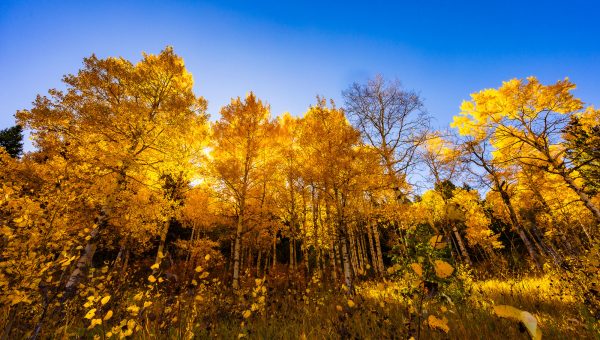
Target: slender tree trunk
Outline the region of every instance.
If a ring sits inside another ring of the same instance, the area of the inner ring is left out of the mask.
[[[339,271],[341,276],[345,276],[343,274],[344,269],[342,266],[341,249],[340,250],[341,247],[339,239],[338,239],[334,246],[334,254],[335,264]]]
[[[235,246],[235,239],[232,239],[230,243],[230,255],[227,262],[228,264],[228,270],[232,270],[233,266],[232,267],[234,255],[235,251],[234,252]]]
[[[576,193],[589,211],[591,212],[595,219],[597,226],[600,225],[600,209],[592,202],[590,197],[586,194],[582,188],[575,183],[575,182],[566,171],[565,167],[557,167],[556,161],[552,161],[553,165],[561,170],[560,175],[564,180],[569,187]],[[550,155],[547,156],[550,157]]]
[[[262,256],[262,251],[260,250],[258,250],[258,252],[256,264],[256,276],[258,277],[262,276],[260,274],[260,268]]]
[[[310,277],[310,262],[309,264],[310,249],[307,247],[303,245],[301,248],[303,258],[301,261],[303,260],[305,265],[306,275],[307,278]]]
[[[295,270],[295,262],[294,264],[295,258],[295,247],[294,240],[292,236],[290,236],[289,241],[289,247],[290,253],[289,266],[291,270]]]
[[[354,233],[351,228],[347,228],[348,230],[348,235],[350,250],[349,254],[350,256],[350,261],[351,267],[354,273],[358,273],[359,269],[358,258],[356,250],[356,241],[354,235]]]
[[[556,250],[551,242],[546,242],[543,237],[543,236],[540,231],[537,227],[535,223],[533,224],[532,225],[532,231],[534,235],[537,239],[538,241],[545,250],[553,259],[555,263],[555,264],[559,265],[563,263],[563,259],[562,257]]]
[[[65,293],[62,299],[65,300],[73,296],[76,292],[78,285],[87,273],[88,268],[91,264],[99,241],[100,233],[104,228],[108,226],[108,221],[111,216],[115,198],[114,194],[118,193],[125,187],[126,175],[129,168],[129,164],[124,164],[120,169],[113,195],[109,195],[106,205],[102,208],[100,213],[96,220],[95,226],[90,233],[89,238],[83,253],[77,261],[75,269],[70,275],[65,286]],[[132,147],[128,150],[131,152],[136,147]]]
[[[244,244],[241,244],[240,249],[239,273],[243,273],[244,263],[245,265],[244,260],[247,258],[244,256],[246,249],[246,248]]]
[[[446,238],[452,243],[452,247],[450,248],[451,254],[452,257],[454,261],[463,261],[463,258],[461,254],[458,250],[459,249],[456,238],[451,236],[453,235],[446,230],[448,228],[442,228]]]
[[[578,223],[581,227],[583,231],[586,236],[587,239],[590,244],[593,244],[593,240],[591,235],[590,233],[585,226],[579,219],[578,222]]]
[[[271,252],[270,246],[269,249],[266,254],[264,260],[263,268],[263,272],[266,276],[268,269],[269,265],[269,261]]]
[[[382,251],[381,247],[380,238],[378,230],[378,226],[375,222],[372,226],[373,236],[375,240],[375,242],[377,257],[378,270],[381,274],[385,273],[385,269],[384,267]]]
[[[381,274],[379,271],[379,266],[377,260],[377,255],[376,255],[371,225],[372,222],[368,221],[366,225],[368,241],[369,241],[370,254],[371,260],[371,264],[373,269],[376,274]]]
[[[192,230],[189,242],[189,249],[186,258],[186,269],[189,263],[194,246],[194,240],[196,232],[196,227],[195,222],[192,226]]]
[[[273,251],[272,264],[272,268],[275,269],[277,260],[277,253],[276,248],[277,238],[277,234],[276,231],[273,237]]]
[[[323,276],[324,269],[323,256],[323,252],[321,248],[318,248],[317,251],[317,256],[318,256],[317,260],[317,264],[319,272],[319,275],[322,280]]]
[[[337,282],[337,275],[336,270],[337,270],[336,266],[335,253],[333,242],[331,248],[329,252],[329,258],[330,262],[331,276],[332,280],[334,283]]]
[[[78,286],[81,281],[87,274],[88,269],[92,262],[93,257],[95,253],[99,239],[101,229],[103,229],[108,224],[108,218],[107,214],[103,212],[98,219],[96,226],[92,230],[89,236],[90,237],[82,254],[78,260],[75,268],[69,277],[65,286],[65,298],[69,298],[75,295]]]
[[[364,237],[364,233],[359,233],[358,242],[360,254],[361,262],[362,264],[360,268],[366,272],[366,268],[368,263],[368,259],[367,259],[365,242]]]
[[[239,283],[240,261],[241,240],[243,229],[243,209],[238,216],[235,241],[234,250],[234,254],[233,277],[233,285],[232,285],[235,290],[239,289]]]
[[[500,193],[503,201],[509,212],[510,219],[513,226],[516,230],[519,236],[523,242],[530,256],[536,265],[538,269],[543,270],[543,268],[532,245],[530,241],[526,235],[517,217],[507,192],[506,192],[498,182],[496,186]]]
[[[451,223],[452,229],[453,232],[458,244],[461,254],[468,264],[472,266],[472,262],[469,255],[462,238],[457,228],[455,223]]]
[[[161,230],[159,247],[158,248],[157,254],[155,258],[155,264],[156,264],[160,265],[164,256],[164,249],[168,232],[169,230],[170,222],[170,218],[165,224],[162,230]]]
[[[350,294],[353,294],[354,288],[352,284],[352,278],[350,258],[347,248],[347,241],[344,235],[346,233],[342,233],[341,238],[340,236],[341,247],[343,266],[344,282]]]
[[[361,235],[358,229],[356,230],[355,231],[355,241],[357,249],[358,261],[359,268],[361,272],[364,272],[365,268],[365,264],[364,260],[363,249],[361,239]]]
[[[537,238],[540,243],[553,258],[555,263],[559,264],[563,262],[562,256],[556,251],[551,243],[545,243],[543,236],[537,227],[535,221],[533,221],[532,226],[532,230],[534,234]],[[543,209],[550,217],[552,224],[556,224],[555,219],[554,213],[545,199],[533,182],[532,178],[528,174],[527,178],[529,182],[529,186],[535,197],[542,206]]]
[[[538,251],[538,254],[542,255],[542,256],[547,253],[547,252],[542,245],[537,239],[531,231],[527,229],[524,229],[524,230],[530,239],[532,243]]]

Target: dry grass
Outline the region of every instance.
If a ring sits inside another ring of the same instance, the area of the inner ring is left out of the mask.
[[[244,320],[223,320],[210,329],[195,330],[197,337],[235,338],[239,336],[256,339],[348,339],[417,338],[418,312],[410,313],[415,306],[410,297],[403,296],[402,292],[406,285],[396,280],[376,283],[364,283],[357,288],[357,296],[352,300],[356,305],[352,308],[348,306],[347,298],[338,291],[328,290],[306,291],[291,291],[284,295],[272,297],[263,315]],[[492,280],[473,282],[470,293],[463,301],[454,303],[449,297],[437,297],[425,300],[422,307],[420,339],[529,339],[527,333],[515,322],[496,317],[491,310],[492,305],[506,304],[531,312],[538,320],[544,339],[599,339],[598,334],[593,329],[594,321],[575,297],[557,281],[547,277],[504,281]],[[429,328],[424,322],[430,314],[448,319],[449,333]]]

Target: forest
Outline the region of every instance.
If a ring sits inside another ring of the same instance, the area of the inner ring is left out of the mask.
[[[139,339],[162,338],[343,339],[600,338],[600,315],[600,111],[573,96],[575,85],[568,78],[544,85],[537,78],[511,79],[473,94],[461,104],[448,128],[436,129],[419,92],[406,89],[397,81],[379,76],[341,88],[343,103],[318,96],[303,115],[273,115],[267,101],[253,92],[234,98],[210,118],[205,98],[193,92],[194,78],[171,46],[156,54],[145,54],[137,64],[120,57],[86,57],[77,73],[63,76],[64,88],[36,96],[30,108],[15,112],[16,126],[0,131],[0,327],[2,339],[41,338]],[[23,132],[29,134],[35,150],[23,153]]]

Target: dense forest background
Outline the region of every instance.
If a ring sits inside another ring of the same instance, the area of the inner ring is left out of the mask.
[[[566,79],[545,86],[534,77],[508,80],[495,89],[483,89],[464,102],[449,129],[435,130],[420,95],[381,75],[343,90],[343,104],[318,97],[301,118],[286,113],[272,118],[269,106],[254,93],[232,99],[211,122],[205,98],[192,93],[193,79],[171,47],[156,55],[147,54],[136,64],[122,58],[86,58],[78,74],[64,76],[65,88],[36,98],[31,109],[16,112],[17,126],[0,132],[0,322],[3,338],[122,337],[390,338],[541,337],[571,338],[599,336],[600,294],[598,290],[600,202],[600,111],[572,96],[575,85]],[[22,128],[30,132],[36,151],[22,153]]]

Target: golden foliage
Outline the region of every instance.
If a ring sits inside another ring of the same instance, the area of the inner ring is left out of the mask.
[[[442,331],[446,333],[450,332],[449,331],[448,321],[446,317],[444,317],[440,319],[433,315],[429,315],[427,321],[428,325],[433,329],[437,329]]]
[[[525,326],[529,334],[533,340],[538,340],[542,338],[542,333],[536,324],[538,324],[537,320],[533,315],[528,312],[520,310],[514,307],[505,305],[498,305],[493,307],[494,313],[500,317],[512,319],[523,323]]]
[[[436,276],[440,278],[446,278],[450,276],[451,276],[454,271],[454,268],[448,263],[442,260],[435,260],[434,263],[434,268]]]

